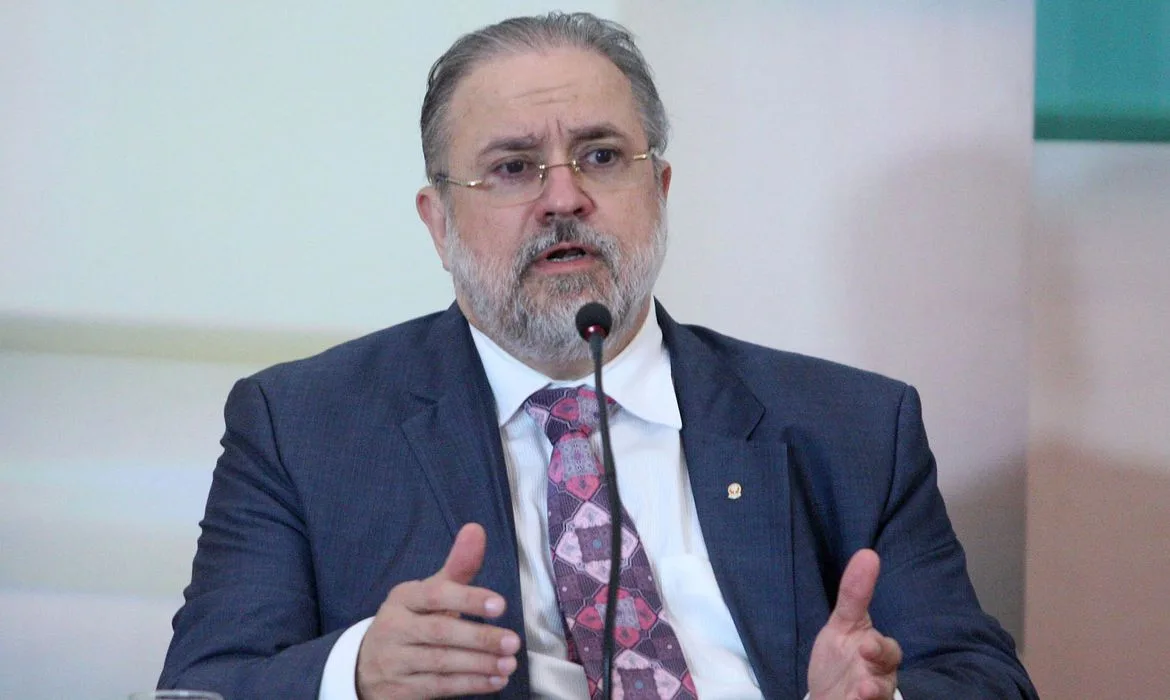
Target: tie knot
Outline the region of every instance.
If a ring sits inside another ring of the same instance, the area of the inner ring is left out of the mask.
[[[533,393],[525,402],[524,409],[541,427],[554,445],[568,432],[578,432],[587,437],[598,425],[600,420],[597,396],[593,390],[583,385],[575,387],[543,388]],[[611,413],[616,407],[615,402],[607,397],[607,404]]]

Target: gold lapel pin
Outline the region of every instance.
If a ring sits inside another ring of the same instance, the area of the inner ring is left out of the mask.
[[[737,482],[731,482],[727,488],[727,498],[733,500],[739,499],[742,495],[742,486]]]

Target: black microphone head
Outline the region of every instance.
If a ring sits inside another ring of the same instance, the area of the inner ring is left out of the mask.
[[[600,333],[603,338],[609,335],[612,324],[612,316],[607,307],[596,301],[584,304],[577,313],[575,319],[576,327],[581,337],[587,341],[595,334]]]

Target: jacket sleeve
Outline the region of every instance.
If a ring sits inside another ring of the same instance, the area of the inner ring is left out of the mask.
[[[1017,656],[1012,639],[993,618],[982,611],[967,573],[965,555],[953,531],[936,480],[936,469],[923,426],[918,393],[908,386],[899,407],[892,483],[874,544],[882,562],[882,571],[870,610],[875,626],[886,635],[894,637],[904,649],[904,660],[898,675],[898,686],[907,700],[924,700],[929,698],[1005,700],[1011,698],[1036,699],[1036,692]]]
[[[283,465],[266,396],[255,380],[244,379],[231,390],[225,409],[226,431],[222,440],[223,452],[215,468],[193,566],[191,583],[184,592],[185,603],[173,619],[174,633],[159,682],[160,688],[182,688],[217,691],[228,698],[316,698],[325,662],[342,629],[322,636],[311,551],[298,490]]]

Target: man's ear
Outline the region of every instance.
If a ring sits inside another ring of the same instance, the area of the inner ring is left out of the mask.
[[[420,218],[429,230],[433,244],[441,260],[445,270],[449,270],[447,258],[446,240],[447,224],[447,211],[435,186],[428,185],[419,190],[416,196],[416,209]]]
[[[668,195],[672,178],[672,167],[668,161],[662,160],[663,165],[659,179],[660,180],[661,196],[663,200],[666,200]]]

